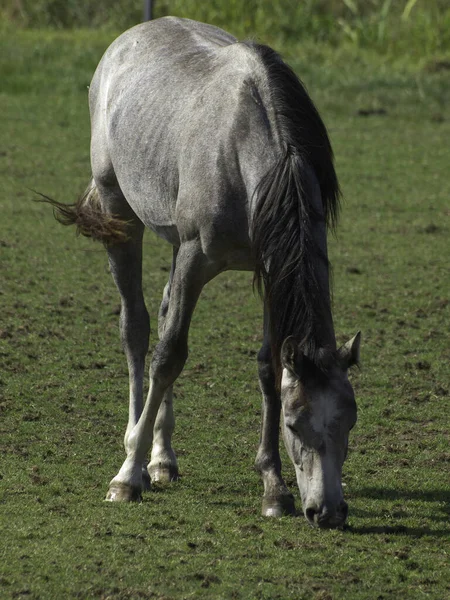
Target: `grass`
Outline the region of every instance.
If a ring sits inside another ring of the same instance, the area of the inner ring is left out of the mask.
[[[89,122],[85,92],[94,68],[113,35],[108,33],[35,31],[6,33],[0,43],[2,146],[0,150],[1,199],[0,246],[3,279],[0,292],[0,390],[2,467],[0,484],[2,543],[0,586],[4,598],[165,598],[351,599],[444,598],[448,596],[449,508],[448,468],[449,320],[448,227],[450,106],[447,64],[441,54],[426,54],[421,60],[399,56],[389,61],[369,49],[355,53],[353,47],[318,45],[309,40],[283,45],[282,50],[305,81],[329,127],[345,201],[337,239],[329,240],[334,271],[334,311],[337,335],[341,342],[360,328],[363,333],[363,369],[352,373],[359,406],[359,421],[352,434],[344,478],[350,510],[349,527],[343,532],[312,531],[302,519],[266,520],[259,516],[262,487],[252,467],[258,441],[260,404],[255,357],[261,338],[261,306],[251,292],[251,275],[227,272],[206,287],[194,317],[190,336],[191,355],[176,390],[177,427],[174,439],[183,479],[173,486],[156,486],[138,506],[112,506],[102,502],[108,483],[123,461],[122,439],[127,419],[127,374],[118,338],[118,297],[108,273],[103,249],[58,226],[45,206],[33,203],[29,187],[70,202],[89,181]],[[170,264],[170,247],[148,233],[145,246],[144,286],[153,325]],[[286,479],[296,495],[293,469],[283,453]]]

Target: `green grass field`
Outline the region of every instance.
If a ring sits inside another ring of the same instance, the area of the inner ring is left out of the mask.
[[[191,325],[190,358],[176,388],[177,427],[174,440],[183,478],[172,486],[155,486],[140,505],[112,505],[102,502],[108,483],[124,460],[122,440],[127,418],[127,370],[118,335],[118,296],[108,272],[104,249],[57,225],[47,205],[33,203],[33,188],[62,201],[73,201],[90,179],[87,87],[100,55],[115,35],[90,31],[54,32],[42,31],[5,31],[0,42],[0,177],[0,237],[1,277],[0,300],[1,521],[0,598],[207,599],[386,600],[448,597],[449,509],[449,333],[450,51],[385,56],[375,51],[345,44],[332,47],[309,39],[282,43],[281,50],[306,84],[329,128],[345,199],[337,238],[329,240],[334,272],[334,316],[339,342],[362,329],[362,370],[351,373],[359,408],[359,421],[352,433],[344,475],[350,517],[345,531],[310,530],[303,517],[265,520],[260,515],[262,488],[253,464],[258,442],[260,401],[255,360],[261,339],[261,306],[252,293],[251,274],[226,273],[206,287]],[[170,247],[148,233],[145,246],[144,284],[153,326],[170,264]],[[283,453],[284,473],[300,507],[293,469]]]

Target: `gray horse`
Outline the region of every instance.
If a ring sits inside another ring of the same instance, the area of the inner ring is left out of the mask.
[[[93,176],[84,196],[72,206],[50,200],[61,223],[76,224],[80,233],[103,241],[107,249],[111,270],[121,296],[121,335],[128,363],[130,384],[129,417],[125,438],[126,460],[108,487],[107,501],[137,501],[153,481],[171,481],[178,477],[177,459],[170,443],[174,427],[172,388],[187,359],[189,322],[204,284],[226,269],[252,270],[264,302],[264,341],[258,357],[260,383],[263,399],[261,437],[256,462],[264,484],[262,512],[269,517],[295,513],[294,500],[282,478],[279,451],[280,421],[286,447],[295,467],[305,516],[312,525],[340,528],[348,515],[341,480],[350,429],[355,425],[357,413],[353,390],[347,376],[348,368],[359,361],[359,334],[337,350],[330,304],[326,227],[336,223],[340,192],[326,129],[309,96],[291,69],[268,47],[238,40],[216,27],[187,20],[169,17],[137,26],[121,35],[106,51],[94,75],[89,92],[92,131],[91,158]],[[173,245],[173,263],[159,313],[158,327],[159,341],[151,359],[149,392],[145,405],[143,399],[144,366],[149,342],[149,319],[142,292],[142,237],[146,226]]]

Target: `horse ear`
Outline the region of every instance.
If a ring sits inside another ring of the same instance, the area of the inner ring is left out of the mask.
[[[284,340],[281,350],[281,363],[283,367],[298,378],[300,378],[303,355],[300,349],[297,340],[292,336],[290,336]]]
[[[342,368],[346,370],[354,365],[358,365],[360,361],[360,348],[361,332],[359,331],[353,338],[346,343],[338,350],[340,361]]]

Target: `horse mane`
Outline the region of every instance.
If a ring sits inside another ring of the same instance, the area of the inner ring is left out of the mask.
[[[321,220],[334,230],[339,212],[340,190],[333,162],[333,153],[325,125],[302,84],[291,68],[285,64],[277,53],[268,47],[250,42],[246,44],[257,53],[265,66],[268,77],[268,88],[276,118],[276,126],[282,143],[282,153],[277,162],[262,179],[256,189],[257,201],[252,223],[252,236],[255,259],[255,283],[264,300],[269,313],[272,355],[277,374],[280,375],[280,352],[283,341],[290,335],[298,336],[303,352],[319,367],[323,363],[324,345],[320,325],[329,309],[329,293],[320,284],[316,271],[318,260],[329,265],[327,257],[314,239],[313,225]],[[308,172],[308,166],[314,171],[320,188],[323,211],[316,210],[312,202],[311,178]]]

